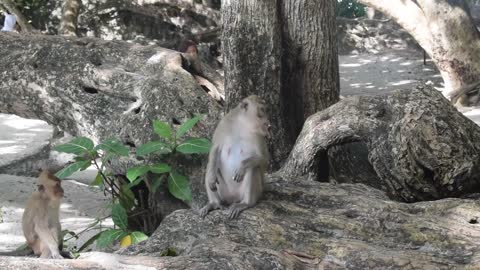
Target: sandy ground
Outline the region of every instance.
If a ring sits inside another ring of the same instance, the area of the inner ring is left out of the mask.
[[[432,83],[436,87],[441,90],[443,81],[430,60],[424,66],[421,52],[413,51],[387,51],[380,54],[344,55],[339,57],[340,65],[341,95],[373,95],[387,93],[397,89],[409,88],[420,81]],[[98,217],[101,217],[109,213],[105,209],[108,202],[104,197],[102,193],[79,182],[88,183],[95,178],[95,172],[90,171],[72,176],[76,181],[65,181],[66,198],[61,210],[61,220],[63,227],[73,231],[78,232],[85,228]],[[23,243],[24,239],[20,228],[20,222],[24,204],[30,193],[34,188],[34,178],[0,175],[0,251],[11,250]],[[43,146],[51,137],[52,129],[42,121],[23,119],[10,115],[0,114],[0,166],[18,158],[30,155]],[[480,124],[480,108],[469,108],[465,115]],[[85,235],[79,240],[71,243],[78,246],[89,237]]]
[[[375,95],[387,93],[397,89],[410,88],[419,82],[430,82],[437,88],[443,90],[443,80],[430,59],[427,59],[426,65],[423,64],[423,53],[416,51],[408,51],[392,50],[377,54],[345,55],[339,55],[340,78],[341,90],[341,95]]]

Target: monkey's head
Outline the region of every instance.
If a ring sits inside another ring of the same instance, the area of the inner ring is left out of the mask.
[[[271,126],[268,115],[266,111],[266,103],[262,99],[255,95],[252,95],[243,99],[238,106],[240,110],[244,113],[248,120],[253,124],[254,130],[264,137],[271,137],[270,127]]]
[[[62,199],[64,195],[64,191],[62,187],[61,186],[61,180],[54,175],[54,174],[47,170],[43,170],[45,171],[42,171],[38,179],[38,191],[45,195],[45,197],[51,200],[60,200]]]

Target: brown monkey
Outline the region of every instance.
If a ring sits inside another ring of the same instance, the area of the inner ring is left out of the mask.
[[[62,199],[64,195],[64,191],[61,186],[61,180],[47,170],[43,170],[39,176],[38,181],[38,190],[33,193],[27,202],[22,219],[22,226],[24,235],[27,241],[28,246],[32,249],[35,255],[40,255],[41,258],[45,258],[62,259],[60,252],[62,248],[61,229],[59,218],[59,210]]]
[[[200,214],[203,218],[212,210],[220,208],[222,204],[230,205],[229,218],[236,218],[240,212],[255,205],[263,192],[264,177],[269,161],[269,156],[266,139],[269,134],[270,124],[265,109],[265,103],[256,96],[249,96],[243,100],[220,121],[214,133],[212,141],[213,145],[209,155],[205,181],[209,202],[200,210]]]

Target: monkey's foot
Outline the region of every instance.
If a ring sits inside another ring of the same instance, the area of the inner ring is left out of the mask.
[[[209,212],[213,210],[221,208],[220,207],[220,205],[215,203],[208,203],[208,204],[204,206],[204,207],[200,209],[199,214],[203,219]]]
[[[40,257],[40,258],[53,259],[64,259],[64,257],[63,257],[58,253],[43,252]]]
[[[242,211],[250,207],[248,204],[240,203],[235,203],[237,204],[232,204],[230,208],[229,209],[229,214],[228,214],[230,219],[234,219],[237,218]]]

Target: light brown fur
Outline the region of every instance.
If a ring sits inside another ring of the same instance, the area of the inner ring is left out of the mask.
[[[43,258],[63,259],[60,253],[62,244],[61,233],[61,227],[59,219],[59,209],[64,192],[61,186],[61,181],[48,171],[42,171],[38,179],[38,190],[33,193],[27,202],[22,219],[22,228],[28,245],[33,251],[35,255],[38,255]]]
[[[241,101],[239,105],[229,112],[219,123],[214,133],[212,141],[213,145],[210,152],[205,181],[209,202],[200,210],[200,214],[203,218],[212,210],[220,208],[222,204],[230,205],[229,218],[236,218],[240,212],[255,205],[258,201],[263,191],[264,175],[269,163],[269,155],[266,140],[270,133],[270,125],[263,101],[256,96],[249,96]]]

